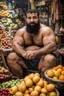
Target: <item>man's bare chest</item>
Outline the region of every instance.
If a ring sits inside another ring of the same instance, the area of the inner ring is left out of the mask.
[[[38,35],[37,36],[33,36],[29,37],[31,36],[26,36],[24,37],[25,45],[28,46],[33,45],[42,46],[43,45],[42,42],[43,38],[42,40],[42,36]]]

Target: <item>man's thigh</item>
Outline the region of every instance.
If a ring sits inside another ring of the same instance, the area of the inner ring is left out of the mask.
[[[54,66],[56,65],[56,57],[55,56],[51,54],[47,54],[47,55],[41,57],[38,68],[40,70],[44,69],[44,70]]]

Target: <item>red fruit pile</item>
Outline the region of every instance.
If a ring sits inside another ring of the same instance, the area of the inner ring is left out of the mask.
[[[10,94],[8,89],[1,89],[0,92],[0,96],[13,96]]]
[[[9,48],[7,49],[12,48],[12,40],[10,35],[9,37],[9,33],[0,27],[0,48]]]
[[[0,79],[4,79],[9,77],[9,75],[4,74],[0,74]]]

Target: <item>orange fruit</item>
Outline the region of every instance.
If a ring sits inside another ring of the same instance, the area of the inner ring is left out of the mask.
[[[54,71],[54,75],[55,77],[59,77],[60,76],[60,72],[58,71]]]
[[[33,77],[33,81],[35,84],[39,82],[40,78],[40,77],[36,75]]]
[[[33,84],[33,83],[31,79],[27,79],[25,82],[25,83],[27,87],[31,87]]]
[[[63,69],[64,71],[64,66]]]
[[[17,87],[20,92],[25,92],[26,88],[26,85],[22,83],[17,86]]]
[[[57,96],[56,92],[52,91],[54,92],[50,92],[49,95],[50,96]]]
[[[32,91],[30,95],[31,96],[39,96],[39,95],[38,91]]]
[[[25,82],[28,78],[29,80],[29,76],[26,76],[24,79]]]
[[[48,96],[46,94],[42,93],[38,96]]]
[[[33,88],[31,87],[29,88],[28,89],[28,90],[30,94],[33,90]]]
[[[10,88],[9,91],[11,94],[15,94],[18,90],[17,91],[17,86],[14,86]]]
[[[53,71],[51,70],[49,70],[48,69],[47,74],[49,77],[53,77],[54,75]]]
[[[53,78],[54,80],[58,80],[58,78],[54,76]]]
[[[64,80],[64,75],[60,75],[59,78],[59,80]]]
[[[41,78],[36,85],[42,87],[44,86],[44,80]]]
[[[47,89],[49,92],[54,90],[55,89],[55,85],[53,84],[48,84],[47,87]]]
[[[44,88],[47,88],[48,82],[44,80]]]
[[[40,94],[41,88],[40,86],[39,86],[35,86],[34,90],[38,91]]]
[[[54,66],[52,70],[56,70],[55,71],[57,70],[57,65],[55,68]]]
[[[30,79],[33,79],[34,75],[34,73],[31,73],[29,76]]]
[[[38,73],[33,74],[40,77],[40,74]]]
[[[56,67],[62,69],[63,69],[63,66],[61,64]]]
[[[18,91],[15,93],[15,96],[23,96],[23,93]]]
[[[24,94],[24,96],[31,96],[28,94]]]
[[[46,94],[47,93],[47,89],[46,88],[42,88],[41,91],[41,93],[45,93]]]
[[[61,73],[63,71],[61,70],[63,69],[59,68],[56,70],[59,71]]]
[[[28,89],[25,89],[27,90],[23,93],[28,94],[29,93]]]
[[[64,75],[64,71],[62,71],[61,74]]]

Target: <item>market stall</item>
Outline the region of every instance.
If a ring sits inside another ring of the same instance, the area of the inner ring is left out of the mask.
[[[36,73],[36,71],[29,70],[28,74],[26,71],[27,75],[28,76],[26,76],[21,79],[16,78],[12,78],[12,74],[9,69],[7,65],[6,58],[6,57],[9,53],[13,51],[12,46],[12,41],[15,34],[17,30],[23,26],[23,22],[18,18],[18,14],[15,13],[15,10],[11,10],[10,8],[13,8],[11,7],[6,5],[2,2],[0,2],[0,96],[60,96],[64,95],[63,93],[64,87],[64,66],[60,65],[61,66],[57,66],[51,69],[46,70],[44,73],[44,78],[41,73]],[[40,13],[40,18],[41,22],[47,25],[49,25],[49,6],[44,4],[48,1],[46,0],[40,1],[39,3],[37,2],[35,6],[35,2],[34,0],[30,0],[31,4],[31,8],[34,9],[36,5],[36,9],[38,9]],[[9,7],[9,10],[8,9],[7,7]],[[20,7],[19,10],[21,9]],[[21,17],[21,12],[20,15]],[[39,0],[35,0],[37,1]],[[63,94],[60,94],[61,93]]]

